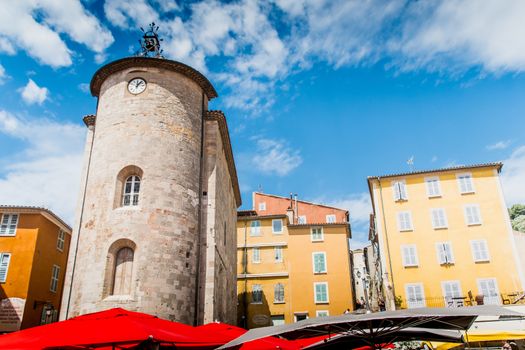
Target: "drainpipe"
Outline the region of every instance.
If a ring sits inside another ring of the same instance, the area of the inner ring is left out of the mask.
[[[395,290],[393,274],[392,263],[389,244],[387,226],[386,221],[386,217],[384,208],[384,204],[382,191],[382,187],[381,178],[377,177],[378,182],[379,186],[381,204],[381,208],[383,220],[383,224],[385,232],[385,236],[388,259],[392,291],[394,304],[395,302],[396,295]]]
[[[196,290],[194,304],[194,326],[198,325],[199,317],[199,303],[202,291],[200,271],[201,261],[201,256],[202,222],[203,218],[202,209],[202,195],[204,171],[203,169],[204,165],[204,146],[205,106],[205,95],[202,91],[201,104],[201,126],[200,159],[198,201],[198,216],[197,239],[197,253],[195,285]]]
[[[247,299],[247,278],[246,276],[248,272],[247,267],[248,256],[247,239],[247,221],[245,221],[244,224],[244,238],[243,261],[243,267],[244,281],[243,304],[243,326],[246,330],[248,326],[248,321],[247,319],[248,315],[247,304],[248,306]]]

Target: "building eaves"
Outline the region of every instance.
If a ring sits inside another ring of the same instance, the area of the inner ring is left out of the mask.
[[[233,188],[236,201],[237,207],[241,206],[242,202],[234,158],[227,124],[225,114],[221,111],[215,110],[206,111],[205,118],[206,120],[217,121],[222,140],[224,147],[225,156],[227,161],[231,182]]]
[[[385,178],[405,176],[425,174],[426,173],[431,173],[451,171],[458,170],[463,170],[475,168],[494,167],[498,168],[497,169],[499,173],[503,165],[503,162],[493,162],[489,163],[485,163],[469,165],[464,165],[449,167],[428,170],[424,170],[408,172],[400,173],[389,174],[377,176],[367,176],[368,181],[380,178]]]
[[[334,209],[342,211],[349,212],[345,209],[339,208],[322,204],[316,203],[298,199],[297,202],[302,203],[308,204],[316,206],[319,206],[327,208]],[[268,194],[256,191],[253,193],[265,196],[277,198],[282,199],[290,200],[290,198],[271,194]]]
[[[8,212],[17,213],[41,214],[45,216],[49,216],[55,220],[67,229],[71,234],[72,228],[66,223],[60,217],[50,210],[46,208],[34,206],[28,206],[6,205],[0,205],[0,213],[4,212],[7,210]]]
[[[239,216],[238,214],[238,221],[247,221],[265,219],[271,219],[284,218],[288,217],[284,214],[277,214],[273,215],[263,215],[243,216]]]

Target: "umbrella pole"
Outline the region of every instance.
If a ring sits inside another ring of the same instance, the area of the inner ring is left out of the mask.
[[[465,330],[465,338],[467,346],[467,348],[471,349],[470,348],[470,346],[468,338],[468,330]]]

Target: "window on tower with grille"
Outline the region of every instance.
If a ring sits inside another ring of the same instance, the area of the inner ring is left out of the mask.
[[[408,200],[406,185],[406,184],[405,180],[402,180],[398,181],[393,181],[392,183],[394,199],[396,201],[403,201]]]
[[[136,175],[132,175],[127,178],[124,184],[123,196],[122,201],[122,206],[137,206],[139,202],[140,182],[141,181],[140,177]]]

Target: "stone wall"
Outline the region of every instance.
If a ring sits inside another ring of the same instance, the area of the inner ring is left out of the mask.
[[[191,323],[195,320],[196,276],[197,256],[202,105],[205,98],[201,88],[192,80],[180,74],[150,67],[142,69],[128,69],[117,72],[107,78],[102,85],[98,106],[90,169],[87,175],[87,187],[83,213],[79,215],[80,231],[76,230],[79,246],[75,267],[68,317],[115,307],[137,310],[180,322]],[[118,241],[123,242],[132,241],[136,246],[134,258],[131,294],[123,296],[109,295],[106,277],[108,268],[108,251]],[[143,172],[139,204],[135,207],[119,207],[120,200],[115,198],[121,189],[116,186],[118,173],[127,166],[138,166]],[[146,90],[140,95],[131,95],[126,88],[128,81],[137,76],[144,78],[148,83]],[[66,292],[62,303],[67,303],[68,296]]]

